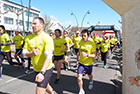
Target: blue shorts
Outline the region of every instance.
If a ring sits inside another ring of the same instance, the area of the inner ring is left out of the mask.
[[[91,75],[92,73],[93,65],[87,66],[83,65],[80,63],[79,62],[78,69],[78,74],[83,74],[85,70],[86,74]]]

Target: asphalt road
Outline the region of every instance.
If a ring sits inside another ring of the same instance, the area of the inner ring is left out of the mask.
[[[122,59],[118,57],[118,52],[116,51],[117,52],[113,54],[111,58],[107,60],[107,67],[105,70],[103,67],[103,63],[102,61],[98,61],[97,63],[96,59],[94,64],[93,71],[94,87],[92,90],[88,90],[88,86],[89,82],[88,77],[87,75],[83,77],[83,83],[84,83],[83,87],[86,93],[87,94],[121,94],[121,88],[117,86],[119,85],[117,84],[121,85],[122,81],[117,79],[118,75],[117,74],[118,70],[120,71],[118,67],[117,66],[119,65],[117,60]],[[31,66],[31,70],[29,74],[24,74],[24,69],[20,68],[18,69],[16,65],[12,66],[9,65],[5,59],[3,62],[3,69],[2,80],[0,80],[0,94],[35,94],[35,92],[36,84],[34,80],[35,74],[32,67]],[[53,88],[54,92],[54,94],[78,94],[79,90],[77,82],[77,77],[76,68],[72,67],[75,65],[76,61],[76,56],[70,56],[69,59],[69,61],[71,65],[71,70],[66,71],[62,69],[60,83],[56,84],[54,84],[54,82],[56,78],[56,70],[53,71],[53,74],[51,78],[50,83]],[[119,92],[119,93],[116,92],[120,91]]]

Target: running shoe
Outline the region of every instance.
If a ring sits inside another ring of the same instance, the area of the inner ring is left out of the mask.
[[[60,79],[56,79],[55,84],[58,84],[60,81]]]
[[[67,67],[70,71],[71,67],[70,66]]]
[[[108,55],[108,58],[110,58],[110,55]]]
[[[103,68],[106,68],[106,66],[105,64]]]
[[[89,84],[88,88],[90,91],[93,87],[93,84]]]
[[[81,88],[78,94],[85,94],[85,91],[82,89]]]
[[[28,68],[25,72],[25,74],[28,74],[29,72]]]
[[[79,65],[77,64],[73,66],[75,68]]]

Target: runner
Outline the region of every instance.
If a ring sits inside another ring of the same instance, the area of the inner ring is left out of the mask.
[[[84,31],[83,29],[81,33],[82,39],[80,42],[79,54],[78,52],[79,56],[80,54],[80,59],[78,58],[79,59],[78,72],[78,79],[77,77],[78,81],[78,84],[80,89],[79,94],[85,94],[85,92],[83,88],[83,83],[82,78],[84,71],[88,74],[89,80],[90,80],[88,88],[90,91],[93,87],[93,78],[92,74],[93,64],[94,63],[93,60],[95,58],[96,48],[95,43],[92,41],[88,40],[88,36],[89,34],[87,29],[84,29]]]
[[[51,80],[52,71],[53,73],[53,68],[54,64],[52,62],[53,48],[54,50],[53,42],[52,38],[47,34],[43,31],[44,21],[41,17],[35,17],[33,20],[32,26],[33,30],[34,33],[27,36],[26,40],[25,41],[23,52],[23,54],[27,56],[27,57],[31,57],[32,62],[34,70],[36,74],[35,81],[37,82],[36,93],[37,94],[45,94],[45,90],[46,91],[50,94],[53,94],[53,90],[49,83],[50,78]]]
[[[26,65],[27,64],[27,62],[25,62],[24,58],[22,57],[22,46],[23,46],[23,40],[25,39],[20,35],[20,31],[18,29],[15,29],[15,34],[16,36],[13,37],[13,44],[15,44],[16,52],[15,55],[14,55],[15,59],[18,61],[19,64],[22,64],[22,67],[25,68]],[[22,62],[20,62],[19,58],[21,59]],[[20,68],[20,65],[17,67]],[[18,57],[20,57],[18,58]]]
[[[68,59],[68,57],[70,54],[70,48],[73,44],[71,39],[68,37],[66,36],[68,36],[68,32],[66,31],[64,31],[63,34],[64,38],[67,42],[68,50],[65,51],[64,63],[64,67],[66,71],[68,67],[68,69],[70,69],[70,65],[67,59]],[[65,65],[65,63],[66,63],[66,64]]]
[[[31,57],[26,58],[28,59],[28,65],[26,70],[25,71],[26,74],[28,74],[30,70],[31,62]],[[29,31],[24,32],[26,33],[26,38],[25,36],[23,45],[24,47],[25,41],[28,35],[32,34],[32,32],[28,30]]]
[[[0,25],[0,46],[1,50],[0,57],[0,79],[2,79],[2,63],[5,57],[6,56],[9,64],[11,65],[15,64],[12,62],[12,59],[10,55],[11,55],[11,50],[10,46],[12,43],[11,39],[8,33],[5,32],[5,27],[2,25]]]
[[[75,66],[73,67],[77,67],[78,65],[79,60],[78,62],[78,58],[79,46],[80,48],[79,44],[82,38],[80,36],[80,31],[76,31],[76,37],[74,37],[72,41],[73,41],[74,45],[75,52],[77,56],[77,61]]]
[[[48,35],[50,35],[50,37],[52,37],[53,40],[54,38],[55,37],[53,32],[52,32]]]
[[[94,38],[93,39],[96,45],[96,53],[97,61],[99,61],[99,57],[100,49],[100,44],[101,42],[99,37],[97,33],[95,31],[94,36]]]
[[[74,42],[70,49],[71,56],[74,56]],[[73,38],[76,37],[75,33],[72,33],[72,35],[70,37],[73,42]]]
[[[63,38],[61,36],[61,30],[60,29],[56,29],[55,32],[55,36],[57,37],[53,39],[54,43],[54,58],[53,56],[54,60],[55,67],[57,71],[57,78],[55,82],[55,84],[59,83],[60,81],[61,67],[62,64],[64,60],[63,61],[64,57],[64,53],[67,49],[68,51],[67,41]]]
[[[107,41],[107,37],[105,37],[107,36],[103,37],[103,41],[100,46],[101,46],[101,60],[104,61],[104,65],[103,68],[106,68],[106,60],[108,55],[108,51],[110,47],[109,41],[108,43]]]

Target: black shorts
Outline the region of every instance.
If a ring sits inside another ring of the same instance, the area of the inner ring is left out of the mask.
[[[96,48],[97,53],[100,49],[101,48]]]
[[[54,61],[56,61],[64,59],[64,55],[59,56],[55,56],[54,54]]]
[[[48,70],[47,69],[44,75],[44,80],[41,82],[37,82],[37,87],[46,88],[48,83],[49,83],[51,76],[53,72],[53,68],[52,68]],[[40,72],[35,72],[37,76],[37,74]]]
[[[78,49],[76,48],[74,48],[75,50],[76,55],[79,51],[79,47]]]
[[[69,56],[70,54],[70,52],[65,52],[65,56]]]
[[[19,55],[22,53],[22,49],[16,49],[16,54]]]

